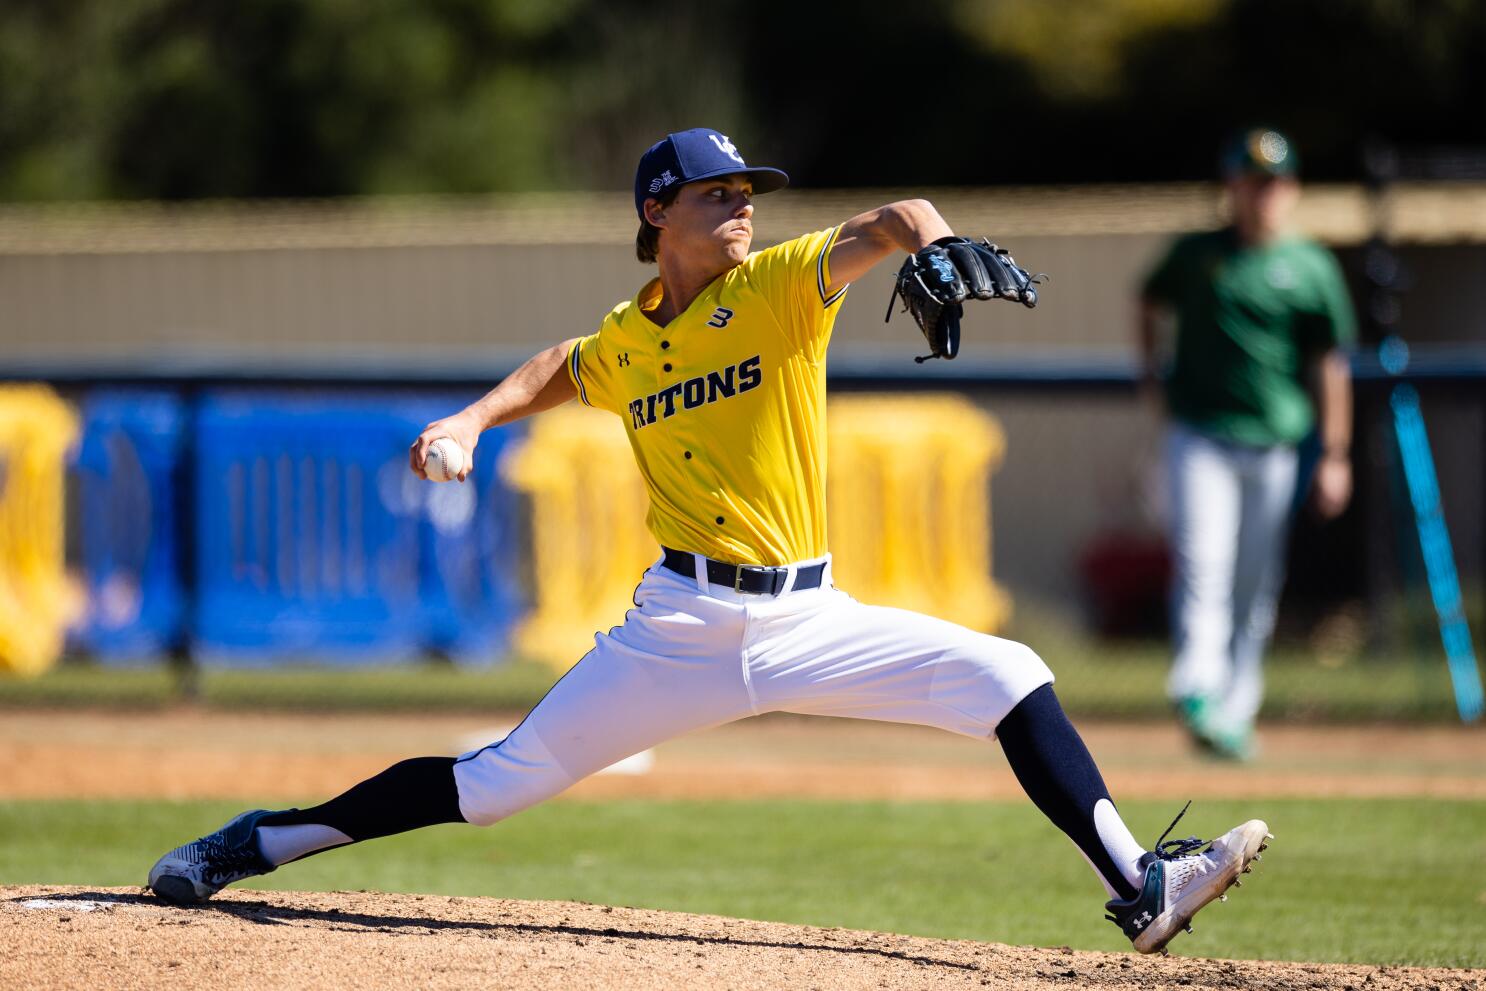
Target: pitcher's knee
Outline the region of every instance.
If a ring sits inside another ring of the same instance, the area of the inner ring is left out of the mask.
[[[1019,681],[1025,679],[1038,680],[1039,684],[1052,680],[1052,672],[1040,655],[1025,643],[986,635],[985,649],[978,652],[983,664],[1005,677],[1010,676]]]
[[[956,731],[978,736],[990,734],[1011,709],[1038,688],[1053,681],[1052,673],[1036,652],[1024,644],[982,634],[974,634],[963,639],[937,666],[930,700],[967,717],[970,721],[962,726],[947,727]]]
[[[453,765],[461,815],[471,824],[488,826],[556,795],[573,784],[574,780],[540,745],[539,741],[528,740],[523,747],[508,740],[465,756]]]
[[[995,686],[994,693],[1008,710],[1041,686],[1054,682],[1054,674],[1038,653],[1026,644],[994,637],[986,637],[992,644],[983,654],[983,661],[989,678]]]

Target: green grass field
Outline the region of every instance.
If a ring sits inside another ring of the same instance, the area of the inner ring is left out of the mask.
[[[1072,846],[1027,803],[907,803],[802,801],[598,803],[558,800],[489,829],[440,826],[315,857],[260,880],[263,887],[318,890],[361,889],[584,901],[933,936],[1100,950],[1128,949],[1115,928],[1101,918],[1102,891]],[[1406,800],[1269,800],[1198,804],[1181,825],[1208,835],[1258,812],[1266,817],[1278,838],[1254,876],[1224,904],[1211,905],[1174,947],[1179,954],[1237,958],[1486,967],[1486,803]],[[0,884],[138,885],[159,852],[215,827],[240,808],[234,804],[101,801],[0,801]],[[1155,837],[1175,811],[1168,803],[1127,803],[1123,810],[1139,837]]]

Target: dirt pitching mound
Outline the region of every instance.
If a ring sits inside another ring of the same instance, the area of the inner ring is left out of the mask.
[[[1142,957],[927,939],[839,929],[824,929],[576,903],[366,893],[226,892],[202,908],[175,909],[136,889],[29,887],[0,887],[0,929],[5,932],[6,953],[0,957],[0,986],[9,989],[91,988],[216,990],[277,988],[548,988],[637,991],[680,988],[795,989],[1093,988],[1234,988],[1486,991],[1486,973],[1469,971]]]

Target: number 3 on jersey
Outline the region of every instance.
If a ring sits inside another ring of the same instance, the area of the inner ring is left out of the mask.
[[[707,325],[716,328],[725,328],[734,315],[734,311],[725,307],[718,306],[715,310],[711,318],[707,321]]]

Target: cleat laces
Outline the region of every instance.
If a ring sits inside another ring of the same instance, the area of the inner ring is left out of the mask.
[[[1158,840],[1153,851],[1157,858],[1170,864],[1170,870],[1173,890],[1179,890],[1196,877],[1208,872],[1214,867],[1209,858],[1198,853],[1213,842],[1192,836],[1179,840],[1166,839],[1190,807],[1190,799]]]
[[[219,888],[245,877],[255,876],[263,872],[259,857],[250,843],[230,843],[219,831],[176,849],[173,854],[188,862],[199,866],[202,881],[207,884]]]
[[[219,833],[200,840],[207,861],[203,874],[204,880],[215,885],[223,886],[235,880],[260,873],[259,857],[251,842],[230,845]]]
[[[1161,835],[1147,857],[1167,863],[1171,891],[1175,892],[1186,886],[1191,880],[1213,869],[1213,865],[1209,858],[1198,853],[1205,847],[1210,847],[1212,841],[1193,836],[1178,840],[1166,840],[1191,806],[1190,799],[1183,807]],[[1106,914],[1107,920],[1123,927],[1123,921],[1112,914]]]
[[[1192,855],[1202,848],[1209,845],[1212,841],[1203,840],[1195,836],[1190,836],[1184,839],[1167,841],[1166,839],[1189,808],[1191,803],[1190,799],[1158,839],[1153,851],[1160,859],[1168,861]]]

